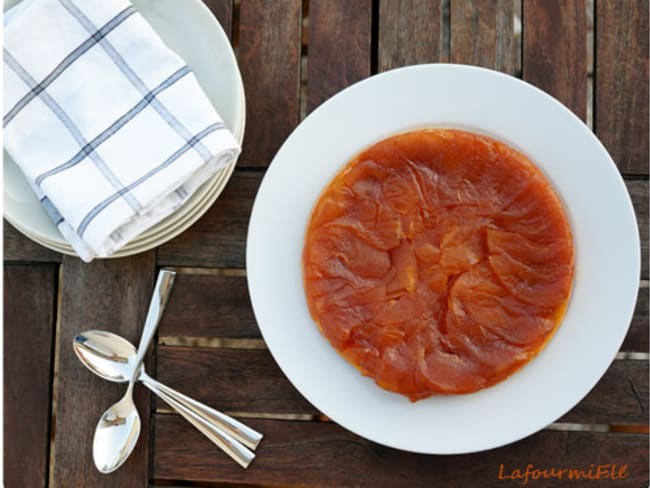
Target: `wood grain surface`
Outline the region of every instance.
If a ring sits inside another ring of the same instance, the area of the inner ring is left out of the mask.
[[[139,387],[135,389],[135,397],[143,427],[139,441],[132,455],[122,467],[109,476],[99,474],[92,461],[92,441],[95,427],[102,413],[125,393],[125,385],[114,384],[101,379],[85,369],[76,357],[71,346],[74,335],[89,329],[103,329],[118,333],[137,345],[155,281],[155,253],[149,252],[135,257],[116,260],[99,260],[86,264],[75,258],[65,257],[62,262],[59,288],[60,298],[56,346],[56,377],[54,393],[56,399],[54,431],[53,478],[49,481],[54,488],[83,487],[105,487],[126,486],[135,488],[147,486],[149,455],[149,394]]]
[[[249,220],[254,198],[262,178],[260,173],[236,170],[216,203],[189,229],[179,236],[158,249],[158,263],[162,265],[181,266],[214,267],[241,268],[245,267],[245,243]]]
[[[648,280],[648,266],[650,235],[649,200],[649,184],[648,180],[626,180],[625,182],[633,204],[639,229],[641,248],[641,277]]]
[[[239,6],[239,64],[245,86],[247,109],[247,123],[243,152],[238,162],[238,166],[267,166],[277,150],[299,121],[300,45],[301,0],[279,0],[275,1],[253,0],[241,0]]]
[[[562,422],[591,424],[625,424],[647,425],[649,410],[648,386],[649,364],[647,360],[615,360],[603,377],[583,400],[569,412],[556,422]]]
[[[302,413],[318,413],[295,389],[284,376],[267,349],[241,349],[159,346],[157,352],[157,373],[160,381],[196,399],[221,410],[233,412]]]
[[[596,483],[592,480],[574,480],[570,483],[559,484],[557,480],[529,480],[529,486],[548,488],[562,486],[585,488],[600,486],[638,488],[648,481],[648,447],[646,435],[545,431],[505,447],[469,455],[447,456],[418,455],[384,447],[363,439],[330,422],[308,422],[273,420],[249,420],[251,426],[266,434],[258,450],[258,456],[246,472],[237,466],[176,415],[156,415],[153,474],[157,480],[175,480],[214,481],[291,486],[341,486],[378,487],[415,486],[481,487],[522,486],[522,480],[499,480],[500,465],[504,464],[504,474],[511,473],[513,469],[525,470],[527,463],[540,469],[561,468],[589,469],[590,464],[627,464],[628,477],[623,480]]]
[[[443,15],[442,0],[379,0],[378,60],[378,72],[412,64],[436,62],[443,62],[447,60],[448,56],[443,47]]]
[[[4,283],[3,338],[4,342],[3,375],[3,423],[4,433],[3,456],[4,470],[3,479],[6,488],[47,487],[49,456],[52,365],[56,287],[56,265],[27,266],[23,265],[4,265]]]
[[[450,62],[457,63],[475,65],[498,70],[510,74],[515,74],[517,63],[517,47],[515,43],[515,16],[517,8],[517,0],[455,0],[451,2],[450,23]]]
[[[307,110],[311,111],[328,98],[349,85],[370,75],[371,67],[371,34],[372,0],[357,0],[351,9],[349,0],[309,0],[309,25],[308,98]]]
[[[233,0],[202,0],[211,11],[220,23],[226,34],[230,39],[232,36],[233,10]]]
[[[9,223],[3,220],[3,244],[4,260],[11,262],[46,262],[57,263],[61,261],[62,255],[46,248],[32,241],[19,232]]]
[[[644,352],[646,353],[650,351],[650,346],[649,310],[649,299],[650,289],[647,284],[639,289],[635,311],[630,328],[622,346],[620,351],[633,352]]]
[[[567,106],[581,119],[586,120],[587,98],[587,49],[586,45],[587,29],[586,0],[528,0],[523,3],[523,46],[522,57],[524,79],[549,93]]]
[[[175,336],[235,338],[261,338],[252,309],[245,276],[186,274],[181,273],[176,278],[174,294],[170,299],[164,316],[159,327],[159,336]]]
[[[623,173],[649,175],[649,124],[648,99],[649,71],[649,2],[645,0],[600,0],[596,2],[595,95],[595,125],[596,133],[607,148]]]

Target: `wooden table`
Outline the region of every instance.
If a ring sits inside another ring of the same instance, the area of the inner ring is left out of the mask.
[[[4,439],[5,483],[7,487],[101,487],[273,485],[366,486],[521,486],[523,480],[501,479],[532,464],[539,469],[588,468],[592,465],[627,465],[625,479],[597,481],[528,480],[532,487],[640,487],[648,484],[648,0],[568,0],[205,0],[233,40],[244,80],[248,106],[246,138],[238,167],[220,199],[190,230],[158,249],[126,259],[96,261],[89,265],[38,247],[5,223],[4,312]],[[284,139],[308,112],[345,86],[372,74],[403,65],[426,62],[451,62],[483,65],[518,76],[556,96],[592,127],[615,159],[634,202],[641,233],[644,259],[637,310],[620,354],[595,388],[579,405],[546,429],[512,445],[477,454],[453,456],[414,455],[383,447],[351,434],[321,415],[285,379],[265,346],[252,313],[246,285],[245,240],[252,202],[269,162]],[[179,274],[148,368],[162,381],[244,420],[267,435],[252,466],[244,472],[177,416],[139,387],[136,395],[145,426],[139,444],[126,465],[109,477],[96,473],[91,457],[92,434],[100,413],[121,396],[124,387],[99,380],[79,364],[70,346],[74,334],[89,328],[107,328],[137,342],[158,267],[174,267]]]

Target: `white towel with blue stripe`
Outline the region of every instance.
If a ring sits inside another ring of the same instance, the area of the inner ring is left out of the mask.
[[[108,256],[183,205],[196,189],[218,170],[236,160],[240,147],[200,87],[194,75],[179,56],[169,49],[128,0],[25,0],[5,17],[4,52],[4,146],[28,179],[44,207],[64,237],[84,261]]]

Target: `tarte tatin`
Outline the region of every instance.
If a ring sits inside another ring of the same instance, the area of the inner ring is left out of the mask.
[[[351,160],[326,187],[313,209],[306,233],[303,255],[304,286],[310,313],[323,334],[339,353],[382,388],[402,394],[414,401],[436,394],[462,394],[477,391],[503,380],[534,357],[551,337],[563,317],[571,291],[574,266],[573,242],[569,222],[559,199],[546,177],[526,156],[503,143],[482,135],[458,130],[430,129],[401,134],[380,141]]]

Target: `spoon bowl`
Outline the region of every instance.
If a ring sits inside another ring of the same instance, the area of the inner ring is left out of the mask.
[[[132,399],[132,384],[130,384],[126,394],[116,403],[111,406],[101,417],[97,425],[93,442],[93,459],[98,470],[105,474],[113,472],[122,465],[125,459],[129,457],[137,442],[141,429],[141,421],[135,405]],[[120,446],[120,449],[115,449],[115,446]]]
[[[100,377],[113,382],[128,382],[133,371],[134,362],[137,352],[135,346],[123,337],[105,331],[93,330],[76,335],[73,341],[73,349],[79,359],[87,368]]]

